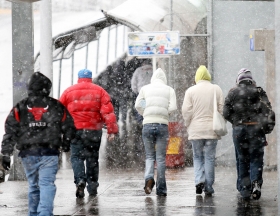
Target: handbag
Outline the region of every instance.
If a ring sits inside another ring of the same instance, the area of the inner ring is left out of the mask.
[[[261,94],[259,94],[260,103],[259,118],[260,123],[261,127],[261,128],[265,134],[268,134],[272,132],[274,128],[275,124],[275,113],[269,105],[268,103],[263,100]],[[259,91],[260,93],[260,89],[258,89]]]
[[[228,133],[226,125],[226,121],[222,115],[218,112],[217,106],[216,93],[216,88],[214,91],[214,99],[213,104],[214,102],[213,119],[213,129],[215,133],[219,136],[224,136]]]

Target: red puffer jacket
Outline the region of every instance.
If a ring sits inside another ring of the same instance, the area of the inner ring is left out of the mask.
[[[114,113],[114,109],[109,95],[104,89],[97,85],[93,84],[91,79],[87,78],[78,78],[78,83],[66,89],[61,96],[60,101],[67,108],[74,120],[75,126],[77,130],[81,129],[98,130],[102,129],[104,122],[106,125],[108,134],[113,134],[118,133],[118,126],[116,121],[116,117]]]

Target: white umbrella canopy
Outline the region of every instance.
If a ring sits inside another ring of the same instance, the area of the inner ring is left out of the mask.
[[[207,0],[173,0],[172,5],[172,15],[173,13],[172,29],[170,29],[171,24],[171,18],[170,14],[171,2],[170,0],[129,0],[113,9],[108,11],[107,15],[120,22],[124,23],[128,23],[134,26],[135,30],[146,31],[158,31],[175,30],[180,32],[180,34],[190,34],[194,33],[198,23],[207,15]]]

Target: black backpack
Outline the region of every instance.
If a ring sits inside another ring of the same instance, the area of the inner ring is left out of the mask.
[[[260,88],[258,88],[260,102],[259,111],[259,119],[261,127],[265,134],[268,134],[272,132],[274,128],[275,124],[275,112],[273,111],[271,106],[268,100],[265,92]]]

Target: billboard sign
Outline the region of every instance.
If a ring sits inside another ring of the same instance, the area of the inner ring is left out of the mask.
[[[179,55],[180,53],[180,38],[179,31],[159,31],[155,32],[129,32],[128,35],[128,55],[131,56],[158,56]]]

